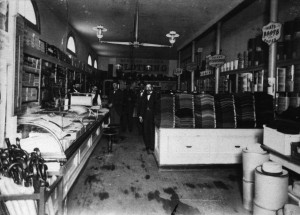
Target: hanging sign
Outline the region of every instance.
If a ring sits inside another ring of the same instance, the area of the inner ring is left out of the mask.
[[[176,68],[175,70],[174,68],[173,74],[178,76],[182,74],[182,70],[184,69],[181,68]]]
[[[186,70],[191,72],[196,70],[197,68],[197,64],[193,62],[191,63],[187,63],[186,68]]]
[[[211,70],[206,70],[204,71],[200,71],[200,76],[203,77],[201,76],[206,76],[213,75],[213,71]]]
[[[223,65],[225,62],[225,56],[223,55],[213,55],[215,56],[210,56],[209,59],[209,66],[215,67],[219,67]]]
[[[269,45],[270,45],[278,40],[280,40],[279,39],[281,35],[281,29],[282,25],[279,23],[272,23],[272,22],[262,28],[263,34],[261,39]]]

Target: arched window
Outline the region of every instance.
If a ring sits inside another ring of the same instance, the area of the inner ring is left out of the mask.
[[[76,46],[74,38],[72,35],[70,35],[68,36],[67,45],[67,51],[73,53],[71,54],[76,54]]]
[[[94,60],[94,68],[97,69],[98,69],[98,65],[96,60]]]
[[[88,57],[88,65],[92,66],[92,59],[90,55]]]
[[[32,28],[38,31],[40,30],[39,21],[39,16],[36,3],[32,0],[19,0],[18,3],[19,3],[18,8],[18,13],[24,17],[26,21],[26,24],[30,26]]]

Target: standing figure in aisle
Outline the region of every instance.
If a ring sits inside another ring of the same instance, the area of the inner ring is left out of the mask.
[[[145,86],[143,82],[142,81],[139,85],[139,90],[137,95],[136,104],[136,108],[138,118],[140,116],[142,103],[145,91]],[[137,125],[138,130],[139,134],[139,135],[143,135],[143,123],[140,122],[140,120],[138,120]]]
[[[108,106],[110,109],[110,123],[113,124],[120,124],[120,120],[122,112],[123,102],[123,94],[121,90],[119,88],[119,83],[116,81],[114,81],[113,84],[113,90],[110,92],[108,100]]]
[[[131,83],[126,83],[126,88],[123,92],[124,103],[123,108],[123,112],[121,120],[122,128],[122,129],[125,133],[128,127],[129,132],[132,132],[133,128],[133,117],[134,109],[136,98],[136,96],[134,92],[131,88]]]
[[[153,87],[151,84],[147,84],[146,87],[146,92],[143,97],[141,106],[141,110],[139,114],[139,119],[143,124],[144,140],[146,147],[147,153],[149,154],[154,151],[155,137],[155,129],[154,118],[155,114],[156,98],[155,94],[153,91]]]
[[[101,106],[102,104],[100,93],[100,91],[96,85],[93,85],[91,92],[93,98],[92,103],[93,101],[93,106]]]

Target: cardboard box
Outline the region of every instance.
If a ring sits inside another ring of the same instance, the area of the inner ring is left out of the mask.
[[[300,134],[293,135],[289,134],[285,134],[278,131],[274,129],[264,126],[263,140],[263,144],[284,155],[290,156],[291,154],[291,143],[294,142],[299,142],[300,140]]]

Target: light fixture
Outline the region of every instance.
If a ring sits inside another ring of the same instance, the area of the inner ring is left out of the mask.
[[[146,67],[147,71],[150,71],[151,67],[152,66],[148,65]]]
[[[166,33],[166,37],[170,38],[169,39],[169,42],[171,43],[172,47],[175,42],[177,37],[179,37],[179,33],[178,35],[175,31],[170,31],[167,35]]]
[[[122,64],[116,64],[116,69],[119,70],[120,70],[122,66],[120,65]]]
[[[93,30],[97,31],[97,37],[99,40],[100,41],[103,37],[103,32],[106,32],[108,30],[101,25],[98,26],[94,27],[93,26]]]

